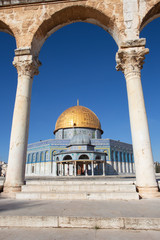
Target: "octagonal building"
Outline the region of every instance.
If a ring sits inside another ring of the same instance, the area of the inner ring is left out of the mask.
[[[51,139],[29,144],[28,145],[26,171],[26,176],[77,176],[84,175],[84,176],[120,174],[134,174],[134,165],[132,145],[109,139],[102,139],[101,137],[103,133],[99,119],[94,112],[87,108],[78,104],[67,109],[60,115],[56,122],[54,131],[55,139]]]

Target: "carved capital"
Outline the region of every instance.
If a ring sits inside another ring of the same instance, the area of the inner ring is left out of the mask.
[[[34,57],[34,56],[30,54],[28,55],[19,55],[14,57],[13,65],[15,66],[18,72],[19,77],[20,76],[25,75],[32,77],[31,78],[35,75],[38,75],[39,73],[38,69],[41,64],[39,60],[37,59],[39,58]]]
[[[135,47],[131,48],[123,48],[119,49],[119,50],[116,55],[116,60],[117,64],[116,69],[125,73],[125,74],[130,72],[132,71],[137,72],[135,71],[140,72],[140,71],[143,67],[145,57],[146,56],[144,55],[149,53],[149,49],[144,47]]]

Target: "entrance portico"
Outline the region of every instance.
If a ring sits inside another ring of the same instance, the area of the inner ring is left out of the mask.
[[[56,162],[57,176],[96,176],[98,175],[105,176],[106,170],[105,161],[103,160],[95,160],[85,159],[81,160],[77,159],[79,160],[65,160],[61,162]]]

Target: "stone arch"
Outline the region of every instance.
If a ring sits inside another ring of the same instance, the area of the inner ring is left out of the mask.
[[[75,5],[77,6],[64,7],[66,8],[60,10],[56,12],[47,19],[42,22],[33,36],[33,38],[31,44],[32,51],[37,57],[39,54],[39,52],[45,41],[49,36],[62,27],[75,22],[84,22],[91,23],[97,25],[101,27],[109,33],[113,38],[118,45],[119,40],[119,36],[120,34],[117,26],[116,26],[114,18],[109,17],[104,13],[102,11],[92,7],[79,5]]]
[[[140,31],[142,31],[143,28],[152,21],[157,18],[160,17],[160,2],[158,2],[158,3],[151,7],[149,10],[142,19],[140,27]]]
[[[1,32],[5,32],[9,34],[14,37],[13,31],[11,29],[8,25],[1,20],[0,21],[0,30]]]

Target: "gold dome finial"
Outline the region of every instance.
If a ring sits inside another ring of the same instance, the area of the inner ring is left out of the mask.
[[[79,106],[79,99],[77,99],[77,106]]]

